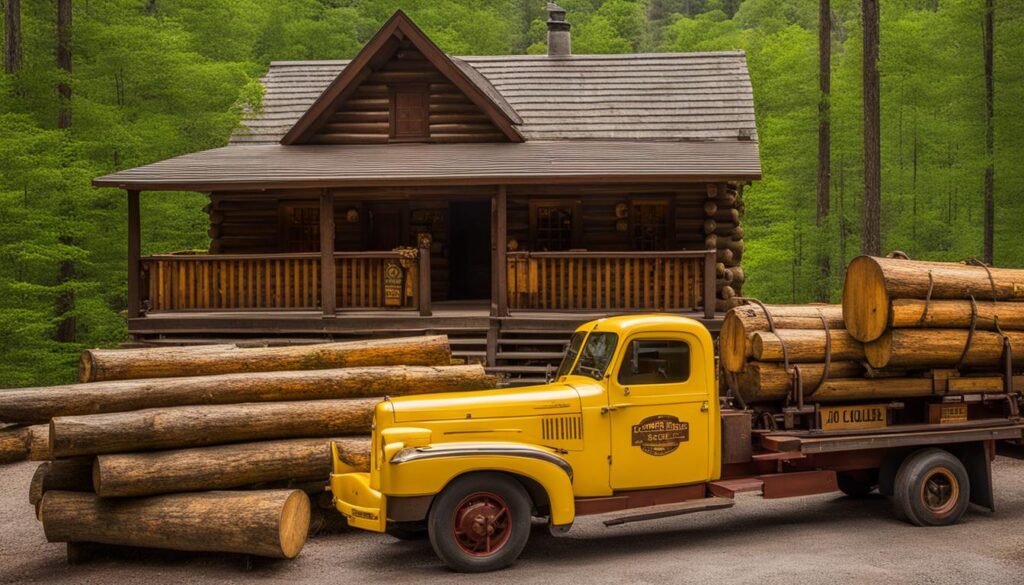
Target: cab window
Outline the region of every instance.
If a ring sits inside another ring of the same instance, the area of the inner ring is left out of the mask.
[[[618,337],[615,333],[594,332],[590,334],[580,353],[580,357],[572,373],[587,376],[597,380],[602,379],[614,355]]]
[[[618,383],[623,386],[632,385],[678,383],[687,381],[690,376],[690,348],[686,342],[680,340],[634,339],[628,343],[618,375]]]

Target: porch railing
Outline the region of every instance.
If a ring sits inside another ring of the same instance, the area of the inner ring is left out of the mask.
[[[565,252],[508,252],[507,259],[508,307],[513,310],[584,310],[588,309],[639,310],[696,310],[701,307],[709,318],[714,314],[714,292],[715,250],[699,251],[616,252],[569,251]]]
[[[141,297],[143,309],[150,312],[202,310],[316,310],[322,307],[321,256],[317,253],[295,253],[291,254],[241,254],[237,255],[173,254],[150,256],[141,259]],[[423,294],[424,281],[419,278],[420,264],[430,252],[411,250],[403,251],[361,252],[341,252],[333,254],[335,266],[335,292],[337,307],[344,309],[417,309],[429,311],[429,293]]]

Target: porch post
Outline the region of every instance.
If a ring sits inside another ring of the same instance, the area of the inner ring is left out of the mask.
[[[704,317],[711,320],[715,315],[716,293],[715,276],[716,254],[716,250],[706,250],[704,258]]]
[[[141,272],[141,237],[140,204],[140,190],[128,190],[128,232],[127,261],[128,265],[127,312],[127,317],[131,319],[139,317],[141,312],[140,286]]]
[[[496,314],[500,317],[505,317],[509,315],[508,302],[507,271],[507,248],[508,244],[507,229],[507,189],[505,185],[499,185],[494,201],[496,209],[495,218],[495,248],[493,272],[496,276],[492,280],[496,289],[492,293],[492,297],[496,297]]]
[[[418,283],[417,282],[419,312],[420,316],[432,316],[431,279],[431,264],[430,249],[432,241],[428,234],[420,234],[417,241],[418,253],[418,267],[417,271]]]
[[[333,191],[324,188],[320,195],[320,204],[319,217],[320,221],[321,287],[321,308],[324,316],[332,316],[336,314],[336,267],[334,259],[335,226],[334,215],[334,200]]]

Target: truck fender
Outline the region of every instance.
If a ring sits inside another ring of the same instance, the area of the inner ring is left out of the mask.
[[[386,483],[383,490],[390,498],[439,494],[452,480],[468,473],[490,471],[502,472],[528,479],[543,489],[547,496],[553,525],[571,525],[575,515],[572,466],[557,454],[538,446],[515,443],[460,443],[454,442],[402,449],[391,458],[389,471],[381,477]]]

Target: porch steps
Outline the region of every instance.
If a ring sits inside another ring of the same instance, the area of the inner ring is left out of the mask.
[[[496,355],[496,359],[501,360],[561,360],[563,352],[544,352],[522,351],[499,351]]]
[[[562,323],[558,321],[545,322],[542,327],[535,327],[528,324],[518,324],[514,321],[503,320],[498,333],[494,367],[488,368],[491,372],[503,375],[507,385],[514,386],[529,385],[544,383],[546,374],[554,374],[563,356],[564,347],[568,342],[575,327],[574,323]]]

